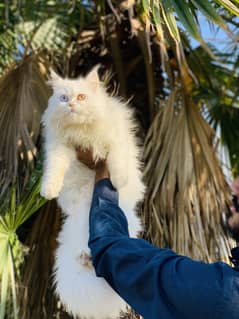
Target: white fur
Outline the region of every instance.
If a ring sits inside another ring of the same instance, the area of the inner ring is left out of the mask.
[[[98,80],[97,71],[93,69],[87,77],[75,80],[63,79],[54,74],[51,81],[54,91],[42,120],[44,127],[46,156],[41,194],[48,199],[56,198],[66,217],[63,227],[59,235],[59,246],[56,253],[55,274],[56,291],[67,310],[75,316],[100,319],[118,317],[120,310],[125,310],[125,303],[110,287],[103,278],[96,277],[94,269],[84,266],[81,262],[80,256],[82,252],[90,253],[88,246],[89,227],[88,223],[90,206],[94,184],[94,173],[76,159],[75,147],[80,146],[93,149],[94,158],[106,158],[112,182],[119,192],[119,202],[128,219],[130,236],[135,237],[141,228],[139,219],[135,213],[135,204],[142,199],[144,189],[139,168],[138,151],[135,138],[135,126],[131,112],[126,105],[115,98],[108,96]],[[61,102],[59,98],[63,93],[69,97],[68,102]],[[83,101],[77,101],[76,97],[82,92],[87,98]],[[74,104],[74,112],[70,112],[69,102]]]

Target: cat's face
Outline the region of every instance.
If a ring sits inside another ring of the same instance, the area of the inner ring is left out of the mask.
[[[50,83],[53,88],[53,94],[49,101],[48,107],[50,111],[54,114],[54,118],[57,118],[59,125],[59,120],[62,125],[89,123],[97,119],[101,111],[101,105],[103,102],[103,92],[100,87],[100,84],[96,67],[84,78],[80,78],[75,80],[65,79],[60,78],[59,76],[53,73],[51,75],[51,79]]]

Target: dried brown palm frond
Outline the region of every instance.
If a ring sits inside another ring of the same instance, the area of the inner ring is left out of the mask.
[[[145,144],[145,157],[146,165],[144,174],[148,188],[144,208],[144,215],[147,228],[147,238],[161,247],[170,247],[178,252],[197,259],[208,261],[219,259],[227,259],[229,247],[228,241],[221,226],[221,216],[228,208],[228,204],[230,199],[228,189],[222,171],[213,146],[214,135],[212,130],[201,115],[200,111],[189,96],[178,86],[173,89],[166,102],[161,104],[157,115],[149,131]]]
[[[0,80],[0,130],[1,134],[0,153],[0,199],[11,182],[22,181],[18,184],[24,185],[24,181],[27,180],[27,173],[29,168],[33,166],[34,158],[36,154],[36,142],[39,135],[41,115],[47,104],[49,89],[46,84],[44,76],[46,72],[41,59],[39,55],[32,54],[24,59],[21,63],[12,67]]]
[[[53,274],[52,270],[54,261],[54,254],[57,243],[56,239],[60,226],[60,210],[56,208],[56,201],[50,201],[40,211],[38,216],[35,221],[27,240],[25,244],[29,247],[29,254],[23,269],[22,280],[20,284],[20,317],[26,319],[47,319],[51,318],[68,319],[72,318],[67,313],[61,310],[61,308],[53,291]]]

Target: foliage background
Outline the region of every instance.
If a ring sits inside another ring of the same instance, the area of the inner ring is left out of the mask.
[[[0,318],[69,318],[55,298],[52,289],[52,267],[57,236],[61,223],[61,214],[54,201],[47,203],[39,195],[40,178],[42,169],[42,160],[40,128],[40,119],[51,93],[46,83],[50,67],[54,68],[59,74],[73,78],[85,74],[96,64],[101,64],[100,75],[109,72],[113,73],[107,89],[129,100],[139,123],[138,135],[142,142],[145,181],[147,185],[145,200],[139,211],[145,223],[145,238],[162,247],[170,247],[183,254],[205,261],[226,260],[231,243],[223,229],[223,216],[229,213],[230,191],[222,169],[227,164],[227,174],[238,175],[239,171],[238,45],[238,1],[220,0],[123,0],[117,1],[55,0],[5,0],[0,5],[0,128],[1,136],[0,155]],[[223,29],[227,35],[227,46],[222,50],[205,40],[201,35],[199,20],[202,14],[212,30]],[[225,164],[220,161],[217,154],[222,158],[228,158]],[[123,316],[131,318],[135,317],[132,312]]]

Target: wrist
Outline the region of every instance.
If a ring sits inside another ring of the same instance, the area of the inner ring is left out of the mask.
[[[97,182],[102,179],[106,178],[110,178],[110,175],[107,167],[106,164],[103,164],[96,167],[95,172],[95,182]]]

